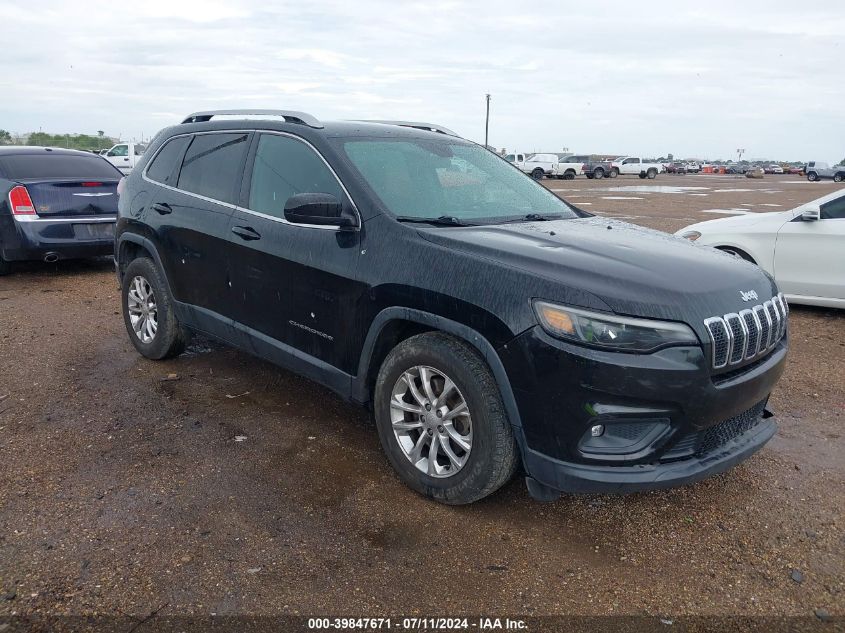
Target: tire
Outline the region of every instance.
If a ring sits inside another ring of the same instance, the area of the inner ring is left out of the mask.
[[[594,174],[590,173],[591,174],[585,174],[588,179],[592,179],[594,178]]]
[[[0,276],[8,275],[11,271],[11,264],[7,261],[0,254]]]
[[[717,249],[746,261],[747,261],[756,265],[756,261],[747,253],[741,249],[729,246],[718,246]]]
[[[836,173],[833,177],[833,181],[837,183],[838,183],[842,182],[843,178],[843,174],[841,173]]]
[[[615,168],[612,168],[609,173],[609,177],[611,178],[615,178],[618,177],[619,173],[619,170]]]
[[[655,179],[658,172],[654,169],[649,169],[646,174],[648,179]]]
[[[536,180],[541,180],[545,174],[544,175],[544,171],[540,168],[535,168],[531,173],[532,178]]]
[[[817,181],[818,180],[818,176],[816,172],[808,172],[807,177],[808,181],[813,182]]]
[[[440,502],[455,505],[471,503],[491,494],[507,482],[513,475],[517,466],[517,448],[496,382],[488,366],[472,347],[460,340],[439,332],[429,332],[406,339],[389,353],[379,371],[374,392],[374,413],[380,441],[389,461],[401,480],[416,492]],[[448,392],[453,400],[426,412],[417,402],[431,403],[423,382],[423,370],[435,401],[442,392],[447,377],[455,387]],[[456,415],[450,431],[446,433],[439,414],[454,408],[464,402],[469,415]],[[471,448],[468,452],[450,439],[455,437],[454,431]],[[438,445],[433,467],[429,457],[433,441],[435,437]],[[448,456],[441,445],[444,440],[454,456],[463,460],[460,464]],[[418,428],[395,428],[394,424],[405,425],[419,424]],[[415,407],[419,412],[408,411],[407,406]],[[419,397],[412,395],[411,382]],[[405,407],[393,406],[400,401]]]
[[[564,174],[562,178],[565,180],[574,180],[576,175],[574,171],[572,170],[567,170]]]
[[[164,276],[151,259],[144,257],[133,260],[124,273],[121,293],[124,322],[131,341],[139,353],[149,359],[158,360],[175,357],[183,351],[189,339],[189,333],[179,322],[175,313],[173,301]],[[144,325],[152,321],[154,328]],[[134,327],[132,320],[133,315],[136,319]],[[140,331],[136,332],[136,325]]]
[[[596,168],[593,173],[595,179],[603,179],[605,175],[604,170],[601,168]]]

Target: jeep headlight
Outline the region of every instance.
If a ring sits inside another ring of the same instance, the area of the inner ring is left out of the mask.
[[[692,329],[683,323],[626,317],[574,308],[536,300],[534,304],[535,311],[544,330],[555,337],[579,343],[621,351],[638,352],[649,352],[666,346],[697,345],[699,341]]]
[[[691,241],[695,241],[701,237],[701,233],[697,231],[690,230],[684,232],[680,234],[680,237],[687,239]]]

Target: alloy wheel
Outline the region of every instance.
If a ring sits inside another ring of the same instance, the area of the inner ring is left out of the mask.
[[[396,440],[406,458],[419,470],[432,477],[444,478],[453,476],[465,466],[471,452],[473,439],[471,414],[465,399],[453,381],[443,371],[427,366],[416,366],[407,370],[398,378],[391,392],[390,413],[392,428]]]
[[[141,342],[148,344],[154,339],[158,328],[158,314],[155,294],[149,282],[142,276],[137,276],[132,279],[127,295],[127,306],[131,325],[135,334]]]

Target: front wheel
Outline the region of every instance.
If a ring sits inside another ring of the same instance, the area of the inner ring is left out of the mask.
[[[134,260],[129,264],[123,276],[122,291],[122,305],[125,325],[131,341],[140,354],[150,359],[159,360],[176,356],[184,350],[188,337],[187,331],[181,326],[175,313],[173,300],[163,275],[151,259],[143,257]]]
[[[541,168],[537,168],[532,171],[531,176],[536,180],[540,180],[544,177],[544,172]]]
[[[658,172],[654,169],[649,169],[647,173],[647,178],[650,179],[655,179]]]
[[[813,182],[817,180],[818,180],[818,175],[814,172],[808,172],[807,177],[808,181]]]
[[[612,168],[609,174],[610,179],[611,178],[616,178],[619,174],[619,170],[615,168]]]
[[[511,478],[517,466],[517,448],[496,382],[488,366],[471,346],[444,333],[430,332],[412,337],[402,342],[389,353],[378,374],[374,396],[374,412],[381,444],[392,466],[404,483],[419,493],[446,504],[468,504],[491,494]]]
[[[11,271],[11,266],[9,262],[7,262],[0,254],[0,276],[8,275]]]
[[[843,174],[842,173],[838,173],[834,175],[833,180],[834,182],[838,183],[842,182],[843,178]]]
[[[600,168],[598,168],[594,170],[594,178],[596,179],[600,179],[604,178],[604,170]]]
[[[573,180],[575,177],[575,172],[571,170],[567,170],[563,176],[563,179],[568,180]]]

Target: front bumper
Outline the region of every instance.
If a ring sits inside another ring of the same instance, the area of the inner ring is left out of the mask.
[[[43,217],[22,220],[18,220],[9,215],[0,215],[0,253],[6,261],[42,260],[49,256],[50,260],[94,257],[112,254],[114,249],[114,229],[116,216],[88,216],[55,218]]]
[[[516,431],[520,438],[525,470],[535,484],[562,492],[629,492],[687,484],[725,470],[759,450],[776,432],[776,425],[764,408],[769,395],[783,371],[787,352],[786,336],[763,359],[731,372],[713,373],[702,347],[672,347],[650,354],[628,354],[592,349],[556,340],[537,327],[519,336],[499,351],[512,385],[521,422]],[[605,442],[591,440],[591,428],[599,426]]]

